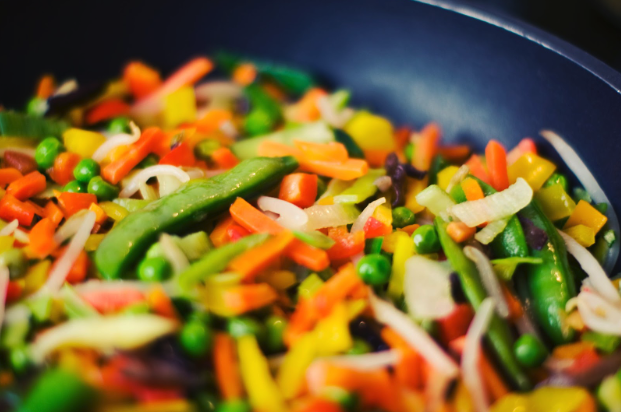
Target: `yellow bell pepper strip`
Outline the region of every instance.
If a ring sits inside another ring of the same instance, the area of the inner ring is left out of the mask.
[[[406,180],[405,208],[406,207],[411,210],[415,214],[423,211],[426,208],[417,202],[416,197],[419,193],[427,187],[427,178],[420,180],[407,177]]]
[[[101,133],[74,128],[72,128],[65,131],[62,136],[63,138],[64,144],[68,152],[76,153],[77,154],[84,158],[90,158],[100,146],[107,140]]]
[[[437,175],[437,183],[439,187],[446,191],[452,177],[456,174],[459,169],[459,167],[451,165],[445,168],[440,171]]]
[[[313,273],[307,277],[302,282],[298,287],[298,298],[307,299],[314,295],[314,293],[325,283],[317,274]]]
[[[551,162],[533,153],[525,153],[514,163],[508,167],[508,174],[510,183],[512,184],[516,182],[518,177],[522,177],[531,187],[535,191],[541,188],[548,178],[553,174],[557,167]]]
[[[30,268],[24,277],[25,284],[24,287],[24,292],[28,294],[32,293],[36,291],[46,282],[51,265],[51,260],[42,260]]]
[[[397,246],[398,239],[403,238],[407,238],[411,237],[405,232],[401,231],[395,231],[388,235],[384,236],[384,240],[381,247],[382,250],[388,253],[395,253]]]
[[[276,383],[271,375],[268,363],[265,357],[261,351],[254,335],[246,335],[238,338],[238,353],[242,378],[247,392],[249,396],[250,403],[254,410],[260,411],[283,412],[287,410],[283,397]]]
[[[187,86],[181,88],[174,92],[166,96],[165,100],[164,117],[164,123],[167,128],[173,128],[181,124],[194,122],[197,116],[196,105],[196,99],[193,87]]]
[[[351,136],[361,149],[366,150],[378,150],[393,151],[395,148],[394,131],[391,122],[384,118],[367,112],[361,111],[356,114],[344,127],[345,132]]]
[[[519,411],[530,412],[597,412],[597,405],[591,394],[585,388],[577,387],[558,387],[546,386],[527,394],[510,394],[497,401],[491,408],[491,412],[515,412]]]
[[[391,208],[385,204],[379,206],[373,211],[372,217],[374,218],[386,226],[392,226],[392,221],[393,221]]]
[[[399,299],[403,293],[403,286],[405,275],[405,264],[408,259],[414,255],[414,243],[411,236],[398,236],[395,243],[395,247],[393,256],[392,271],[388,287],[388,295],[394,300]]]
[[[316,339],[315,349],[318,355],[323,356],[335,355],[339,353],[344,352],[351,348],[353,344],[352,338],[349,329],[349,314],[346,305],[343,303],[336,305],[330,314],[326,317],[319,321],[315,329]]]
[[[0,253],[2,253],[12,248],[15,240],[13,236],[0,236]]]
[[[95,251],[105,236],[105,234],[93,234],[89,236],[85,245],[85,251],[90,252],[91,252]]]
[[[595,231],[590,227],[582,224],[578,224],[580,225],[573,226],[563,230],[566,234],[570,236],[579,243],[582,247],[588,247],[592,246],[595,242]]]
[[[103,202],[98,205],[105,213],[105,214],[116,222],[120,221],[126,217],[130,213],[127,209],[122,206],[112,202]]]
[[[607,217],[601,213],[593,206],[584,200],[580,200],[567,221],[564,226],[564,228],[569,228],[578,225],[584,225],[593,229],[596,235],[607,221]]]
[[[291,399],[298,396],[303,386],[306,371],[316,356],[316,348],[317,340],[315,332],[308,332],[299,339],[290,349],[285,356],[282,364],[279,369],[276,381],[285,399]]]
[[[555,221],[567,217],[571,215],[576,206],[574,201],[566,192],[561,184],[557,183],[550,186],[539,189],[535,194],[535,198],[541,207],[543,212],[551,221]]]

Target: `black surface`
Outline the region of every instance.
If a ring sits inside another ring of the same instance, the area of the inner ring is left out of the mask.
[[[447,140],[472,142],[480,148],[488,139],[496,138],[510,147],[526,136],[535,136],[543,128],[554,129],[570,141],[591,169],[617,209],[621,209],[620,149],[621,113],[621,76],[579,51],[542,33],[527,27],[518,28],[537,40],[570,56],[571,60],[530,40],[482,21],[424,4],[401,0],[274,0],[269,2],[216,0],[201,2],[183,0],[167,3],[110,0],[96,10],[84,8],[83,2],[71,1],[38,3],[37,14],[28,2],[2,2],[0,6],[0,38],[3,42],[0,70],[0,100],[7,106],[22,104],[41,72],[54,72],[61,78],[75,76],[82,82],[104,79],[119,74],[122,64],[132,58],[140,58],[168,72],[192,56],[223,47],[298,65],[319,74],[331,84],[344,86],[354,91],[354,104],[374,108],[401,123],[419,126],[433,119],[441,124]]]

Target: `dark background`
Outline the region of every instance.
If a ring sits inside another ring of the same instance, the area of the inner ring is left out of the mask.
[[[549,32],[581,48],[621,72],[621,16],[617,17],[594,0],[468,0],[463,3],[500,15],[513,17],[531,24]]]

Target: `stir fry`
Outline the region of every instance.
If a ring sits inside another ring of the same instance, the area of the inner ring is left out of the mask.
[[[581,161],[559,136],[546,130],[541,141],[527,137],[510,149],[492,139],[482,152],[444,136],[439,124],[399,125],[372,111],[351,106],[349,90],[328,91],[302,70],[232,54],[194,58],[163,80],[156,69],[136,60],[124,66],[121,77],[92,85],[43,75],[25,111],[0,109],[0,409],[24,412],[89,411],[107,412],[460,411],[621,411],[621,297],[618,283],[607,276],[618,254],[616,218],[599,187],[597,194],[575,184],[574,177],[540,151],[546,139],[572,166]]]

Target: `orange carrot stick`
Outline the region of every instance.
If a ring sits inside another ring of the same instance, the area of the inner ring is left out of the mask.
[[[242,285],[230,288],[224,291],[223,297],[224,305],[235,315],[237,315],[261,308],[275,301],[277,297],[277,293],[272,287],[265,283],[259,283],[261,284]]]
[[[461,186],[468,201],[479,200],[484,198],[484,194],[481,187],[478,182],[474,179],[470,178],[467,178],[461,182]]]
[[[317,196],[317,189],[318,179],[316,175],[312,174],[298,173],[294,173],[284,177],[280,187],[279,198],[289,202],[299,207],[304,208],[309,207],[313,205]]]
[[[224,169],[230,169],[237,165],[239,161],[236,156],[232,153],[230,149],[225,147],[220,147],[213,152],[210,157],[217,164],[219,168]]]
[[[6,221],[10,221],[17,219],[20,225],[25,226],[30,226],[37,210],[31,205],[21,201],[9,194],[5,194],[0,200],[0,218]]]
[[[465,163],[470,169],[470,173],[482,181],[486,183],[491,185],[491,181],[486,168],[482,161],[480,157],[476,155],[472,155],[469,160]]]
[[[229,269],[241,275],[244,281],[250,281],[258,274],[267,268],[273,263],[278,260],[280,256],[295,238],[291,232],[287,231],[282,232],[260,245],[250,249],[233,259],[229,264]]]
[[[490,140],[486,147],[485,154],[492,185],[497,191],[501,191],[507,188],[509,185],[507,166],[506,152],[503,146],[498,142],[494,140]]]
[[[272,157],[293,156],[299,161],[302,159],[302,151],[295,147],[289,146],[285,144],[276,142],[268,141],[264,141],[259,144],[258,149],[258,156]]]
[[[79,162],[81,157],[78,154],[69,152],[63,152],[56,157],[54,164],[50,172],[48,169],[48,173],[55,182],[59,184],[64,185],[74,180],[73,171]]]
[[[236,351],[235,341],[228,335],[224,333],[219,333],[215,335],[213,351],[213,360],[217,385],[221,395],[226,400],[231,400],[240,399],[243,395],[243,388]]]
[[[69,217],[81,210],[88,209],[92,204],[97,202],[97,199],[95,195],[88,193],[83,193],[61,192],[57,197],[60,208],[63,210],[65,217]]]
[[[55,87],[55,83],[53,75],[44,75],[40,80],[37,89],[36,96],[41,99],[47,99],[54,93]]]
[[[368,165],[367,161],[359,159],[349,159],[342,163],[313,160],[302,160],[300,164],[301,170],[325,176],[343,180],[352,180],[364,176],[368,170]]]
[[[416,390],[421,389],[424,383],[423,366],[423,359],[399,334],[389,327],[384,327],[381,332],[381,338],[392,348],[401,351],[401,358],[395,369],[395,376],[397,380],[411,389]]]
[[[52,201],[48,201],[44,209],[44,216],[50,219],[56,228],[58,226],[64,217],[62,210]]]
[[[37,223],[30,231],[30,247],[34,255],[41,259],[45,257],[58,247],[58,245],[54,239],[54,235],[56,226],[50,218],[44,218]]]
[[[123,75],[123,80],[135,98],[140,99],[150,94],[159,88],[162,82],[161,78],[158,72],[152,68],[140,62],[131,62],[125,67]]]
[[[44,175],[37,171],[34,171],[10,183],[7,189],[7,194],[9,194],[20,200],[25,200],[45,190],[46,188],[46,179]]]
[[[17,169],[10,167],[5,168],[0,168],[0,185],[3,189],[7,185],[21,178],[22,178],[22,173]]]
[[[465,223],[461,222],[452,222],[447,225],[447,232],[452,239],[457,242],[460,243],[472,237],[476,233],[476,228],[468,227]]]
[[[333,142],[327,143],[317,143],[294,140],[294,145],[301,151],[304,158],[308,160],[313,160],[337,162],[345,162],[349,158],[348,153],[345,147],[342,143]]]
[[[450,162],[459,162],[465,160],[471,152],[471,149],[469,145],[447,145],[439,147],[438,152],[443,158]]]
[[[441,131],[438,125],[434,123],[430,123],[421,130],[419,139],[416,141],[416,145],[414,155],[412,159],[412,165],[421,170],[425,171],[429,170],[433,159],[437,153],[438,149],[438,144],[440,139]]]
[[[111,183],[116,184],[124,177],[139,163],[150,153],[158,141],[162,139],[164,135],[160,129],[155,127],[144,130],[139,140],[131,146],[127,152],[117,160],[105,166],[102,170],[102,176]]]

